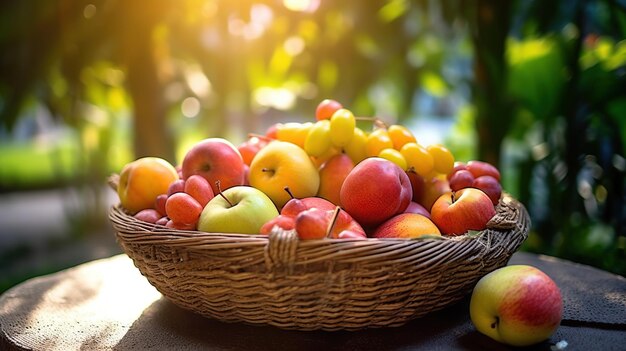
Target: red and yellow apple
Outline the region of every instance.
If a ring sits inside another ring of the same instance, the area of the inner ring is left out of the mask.
[[[340,197],[340,191],[344,181],[347,176],[354,167],[354,163],[346,153],[340,153],[332,157],[321,166],[319,170],[320,182],[319,190],[317,195],[320,197],[328,200],[334,204],[341,206]]]
[[[412,195],[411,183],[405,171],[392,162],[378,157],[372,157],[364,160],[354,167],[345,180],[340,191],[340,200],[343,207],[357,222],[364,226],[372,227],[381,223],[395,215],[403,212],[410,203]]]
[[[403,238],[407,239],[416,238],[426,235],[441,235],[440,231],[436,225],[427,217],[423,215],[414,213],[402,213],[391,218],[378,226],[372,235],[375,238]]]
[[[432,220],[439,228],[443,234],[456,236],[461,235],[470,230],[474,230],[479,231],[485,229],[486,225],[496,212],[493,204],[491,200],[485,193],[478,189],[472,188],[465,188],[455,192],[449,192],[440,196],[434,203],[430,212]]]
[[[155,157],[144,157],[131,162],[125,165],[121,170],[117,190],[121,205],[132,214],[148,208],[155,208],[155,202],[158,195],[166,193],[171,183],[179,179],[177,171],[170,163],[163,159]]]
[[[299,213],[295,219],[295,228],[299,238],[302,240],[306,240],[330,238],[366,238],[365,230],[346,212],[337,207],[333,210],[324,210],[317,208],[308,209]]]
[[[226,189],[244,183],[244,163],[241,155],[235,146],[230,142],[221,138],[209,138],[200,141],[193,145],[190,150],[186,153],[182,163],[182,168],[183,178],[187,179],[193,175],[200,175],[208,181],[212,188],[214,194],[218,193],[216,183],[219,179],[222,189]]]
[[[539,269],[526,265],[512,265],[497,269],[481,278],[474,288],[470,302],[470,315],[472,322],[478,331],[497,341],[514,346],[529,346],[540,342],[550,337],[557,329],[562,318],[563,302],[559,288],[551,278]]]
[[[295,197],[299,198],[310,197],[316,195],[318,191],[320,182],[318,170],[313,164],[310,158],[303,149],[289,142],[279,141],[273,141],[258,152],[250,166],[249,177],[250,185],[260,190],[269,196],[277,207],[280,208],[292,197],[284,190],[287,186]]]

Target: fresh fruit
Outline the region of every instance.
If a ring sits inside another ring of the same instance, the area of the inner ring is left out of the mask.
[[[318,208],[324,210],[332,210],[337,206],[329,201],[325,199],[318,197],[308,197],[299,199],[299,198],[292,197],[292,195],[288,188],[284,190],[286,190],[291,198],[281,209],[281,214],[284,215],[294,217],[298,215],[302,211],[312,208]]]
[[[291,230],[295,228],[295,217],[280,214],[279,215],[270,220],[261,226],[260,230],[260,234],[267,235],[276,227],[278,227],[284,230]]]
[[[167,194],[161,194],[159,195],[158,195],[155,201],[155,205],[154,208],[159,212],[162,217],[167,215],[165,206],[168,196]]]
[[[356,121],[354,116],[352,112],[343,108],[336,111],[332,116],[330,120],[330,136],[332,144],[337,147],[342,148],[348,145],[354,133],[354,130],[356,126]]]
[[[416,173],[423,177],[430,175],[434,169],[434,161],[433,157],[425,148],[418,144],[410,142],[403,145],[400,151],[404,158],[406,162],[409,169],[413,169]]]
[[[181,193],[176,193],[169,196],[166,202],[166,212],[168,217],[174,222],[178,224],[185,224],[194,229],[198,222],[200,215],[204,208],[189,194],[183,192]]]
[[[449,179],[449,184],[452,191],[457,191],[472,186],[474,182],[474,176],[467,170],[457,170]]]
[[[246,165],[250,165],[251,161],[258,152],[262,148],[267,145],[269,139],[261,136],[252,136],[240,144],[237,148],[242,157],[243,160]]]
[[[184,192],[190,195],[203,207],[214,197],[214,193],[211,186],[205,178],[199,175],[192,175],[185,181],[184,186]]]
[[[340,191],[344,181],[347,176],[354,167],[354,163],[347,154],[341,153],[334,156],[322,165],[319,170],[320,184],[317,196],[328,200],[334,204],[341,206],[340,197]]]
[[[407,165],[406,160],[405,160],[403,155],[397,150],[392,148],[388,148],[383,150],[379,153],[378,157],[386,159],[394,163],[399,166],[402,170],[406,170],[407,169]]]
[[[330,238],[349,237],[354,238],[355,236],[366,237],[365,231],[347,212],[342,210],[338,206],[333,210],[324,210],[317,208],[308,209],[299,213],[295,219],[295,228],[299,238],[302,240],[306,240]]]
[[[438,144],[430,145],[427,148],[428,153],[432,156],[434,163],[434,170],[439,173],[448,175],[447,174],[453,169],[455,160],[453,155],[447,148],[442,145]]]
[[[488,195],[494,205],[498,204],[500,198],[502,193],[502,189],[501,185],[497,179],[491,176],[487,175],[483,175],[478,177],[473,180],[472,186],[481,190]]]
[[[163,217],[157,210],[150,208],[146,209],[144,209],[138,212],[134,215],[134,217],[142,221],[150,223],[156,223],[159,219]]]
[[[169,196],[175,193],[182,192],[184,192],[184,188],[185,180],[183,179],[177,179],[170,184],[167,190],[167,195]]]
[[[350,141],[344,148],[345,153],[350,157],[356,165],[367,157],[366,147],[367,141],[367,137],[366,133],[362,130],[360,128],[356,127],[353,132],[352,139],[351,137]]]
[[[393,148],[399,151],[405,144],[410,143],[416,143],[416,139],[410,130],[402,125],[395,124],[388,127],[388,133],[393,143]]]
[[[166,193],[170,184],[178,179],[178,174],[175,168],[164,159],[153,157],[144,157],[131,162],[125,165],[121,171],[117,188],[118,197],[122,206],[132,214],[135,214],[140,211],[147,208],[154,208],[156,197],[161,194]]]
[[[269,197],[260,190],[249,186],[235,186],[218,193],[203,209],[198,224],[198,230],[208,232],[255,234],[259,234],[261,228],[264,224],[278,215],[278,211]]]
[[[422,205],[431,212],[432,207],[435,202],[441,195],[451,191],[447,180],[443,177],[438,176],[424,180],[424,187],[420,198],[415,201]]]
[[[512,265],[497,269],[481,278],[474,288],[470,302],[470,315],[472,322],[478,331],[497,341],[514,346],[527,346],[535,344],[547,339],[556,331],[562,318],[563,302],[559,288],[551,278],[539,269],[526,265]]]
[[[302,123],[296,122],[287,122],[289,123],[279,124],[276,127],[276,139],[280,141],[289,142],[294,144],[300,147],[300,148],[304,148],[304,144],[307,136],[310,130],[313,126],[313,123],[309,122]]]
[[[369,157],[377,157],[383,149],[393,148],[393,144],[386,129],[384,128],[377,128],[368,135],[366,139],[366,155]]]
[[[430,213],[425,207],[418,203],[413,201],[411,201],[405,210],[404,213],[413,213],[422,215],[430,219],[431,218],[431,214]]]
[[[425,189],[425,181],[423,177],[415,172],[414,168],[409,168],[406,172],[409,178],[412,188],[412,201],[419,202],[423,197]]]
[[[315,123],[311,128],[308,134],[305,139],[304,146],[304,151],[309,155],[315,157],[319,157],[328,151],[331,147],[331,128],[330,130],[331,122],[328,120],[320,120]]]
[[[494,177],[496,180],[500,181],[500,173],[498,169],[494,166],[489,163],[481,161],[474,160],[467,162],[466,169],[473,174],[475,178],[486,175]]]
[[[217,193],[216,182],[219,180],[223,189],[238,185],[244,184],[244,162],[239,152],[235,146],[227,140],[220,138],[209,138],[198,142],[192,146],[190,150],[186,153],[182,163],[182,170],[184,179],[187,179],[193,175],[198,174],[205,178],[211,186],[214,193]]]
[[[401,213],[389,219],[378,226],[372,235],[375,238],[407,238],[405,239],[417,238],[426,235],[441,235],[440,231],[436,225],[427,217],[423,215],[414,213]]]
[[[279,209],[292,198],[285,192],[284,188],[288,186],[294,196],[300,198],[313,196],[317,194],[320,180],[318,171],[304,150],[292,143],[280,141],[273,141],[261,150],[254,159],[250,167],[249,181],[251,186],[256,188],[268,195]]]
[[[470,230],[480,231],[486,228],[486,225],[495,214],[495,209],[491,200],[485,193],[478,189],[472,188],[467,188],[454,192],[449,192],[440,196],[433,205],[431,211],[431,217],[433,221],[439,228],[443,234],[455,236],[463,234]]]
[[[316,109],[315,117],[319,122],[319,120],[330,119],[334,113],[338,110],[343,108],[342,104],[334,100],[330,99],[325,99],[319,103]]]
[[[345,180],[340,191],[340,201],[346,211],[363,226],[374,226],[383,222],[393,216],[404,211],[411,201],[412,191],[410,181],[405,171],[390,161],[381,158],[374,157],[366,159],[354,167]]]

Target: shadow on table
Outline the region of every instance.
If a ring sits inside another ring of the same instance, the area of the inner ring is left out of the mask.
[[[236,350],[359,350],[438,349],[464,349],[471,344],[475,350],[476,342],[482,340],[487,342],[484,350],[495,350],[504,349],[476,332],[467,319],[468,300],[465,300],[441,311],[416,320],[400,327],[371,329],[359,331],[302,331],[284,330],[269,326],[256,326],[239,323],[226,323],[201,316],[178,307],[165,298],[160,298],[147,308],[143,312],[116,346],[116,350],[147,348],[167,349],[180,347],[183,340],[187,349]]]

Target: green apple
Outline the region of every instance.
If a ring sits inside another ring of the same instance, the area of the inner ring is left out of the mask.
[[[470,318],[478,331],[497,341],[514,346],[528,346],[542,341],[550,337],[557,329],[561,321],[563,305],[560,291],[552,279],[537,268],[526,265],[511,265],[496,270],[482,277],[474,288],[470,302]]]
[[[271,199],[263,192],[255,188],[248,186],[234,186],[220,193],[209,201],[202,211],[198,224],[198,230],[206,232],[227,233],[259,234],[261,226],[278,215],[278,211]]]

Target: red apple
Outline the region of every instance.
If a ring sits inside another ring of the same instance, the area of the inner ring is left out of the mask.
[[[406,171],[409,178],[411,184],[412,190],[412,201],[417,202],[424,196],[425,188],[425,182],[424,178],[420,175],[412,168]]]
[[[342,104],[334,100],[330,99],[325,99],[319,103],[316,109],[316,113],[315,114],[316,120],[330,119],[334,113],[338,110],[343,108]]]
[[[498,169],[494,166],[486,162],[474,160],[468,162],[466,167],[468,171],[469,171],[473,174],[476,179],[481,176],[488,175],[493,177],[500,182],[500,173]]]
[[[488,195],[494,205],[498,204],[500,198],[502,193],[502,189],[501,185],[497,179],[491,176],[485,175],[476,178],[473,182],[472,186],[481,190]]]
[[[456,191],[460,190],[464,188],[471,187],[475,179],[472,173],[467,170],[458,170],[449,177],[449,185],[452,191]]]
[[[266,235],[270,233],[276,225],[283,230],[291,230],[295,228],[295,218],[290,216],[282,215],[278,215],[264,224],[260,229],[260,234]]]
[[[340,192],[340,200],[345,210],[359,223],[365,226],[376,226],[395,215],[404,211],[411,201],[412,195],[411,183],[405,171],[392,162],[382,158],[370,157],[357,164],[346,178]]]
[[[391,218],[380,225],[377,228],[371,236],[375,238],[407,238],[405,239],[416,238],[425,235],[441,235],[440,231],[436,225],[428,218],[422,215],[413,213],[402,213]]]
[[[162,215],[160,216],[165,216],[167,215],[165,206],[168,196],[167,194],[161,194],[159,195],[158,195],[155,201],[155,209]]]
[[[321,166],[319,170],[320,178],[320,184],[317,196],[328,200],[334,204],[341,206],[340,199],[340,192],[342,184],[347,176],[354,167],[354,163],[346,153],[340,153],[334,156],[333,156]]]
[[[192,175],[185,181],[184,188],[184,192],[192,196],[203,208],[214,196],[214,194],[211,186],[205,178],[199,175]]]
[[[191,149],[187,152],[183,160],[182,169],[184,180],[195,174],[203,176],[210,184],[214,193],[217,194],[218,190],[216,186],[216,181],[220,181],[222,189],[226,189],[236,185],[242,185],[244,182],[244,163],[241,155],[234,145],[225,139],[219,138],[207,138],[193,145]]]
[[[178,179],[170,184],[167,191],[167,195],[169,196],[175,193],[182,192],[184,192],[185,179]]]
[[[291,198],[282,208],[280,213],[283,215],[290,216],[295,218],[299,213],[305,210],[313,208],[318,208],[322,210],[335,210],[336,205],[329,201],[325,199],[319,197],[315,197],[295,198],[287,186],[285,190]]]
[[[191,195],[184,193],[176,193],[169,196],[166,202],[166,209],[167,215],[173,222],[192,226],[196,226],[203,208]]]
[[[144,209],[135,214],[134,217],[142,221],[150,223],[155,223],[163,216],[156,210],[151,208],[149,209]]]
[[[305,240],[331,238],[353,238],[358,235],[361,238],[366,238],[365,230],[346,212],[337,207],[333,210],[322,210],[318,208],[313,208],[303,211],[296,216],[295,221],[295,228],[300,239]]]
[[[447,179],[450,180],[451,176],[455,173],[460,170],[465,170],[467,169],[467,165],[464,162],[458,161],[457,160],[454,164],[453,168],[447,175]]]
[[[410,203],[405,210],[404,213],[413,213],[422,215],[430,219],[431,215],[429,211],[422,205],[416,202],[412,201]]]
[[[441,195],[432,206],[431,215],[433,221],[439,228],[443,234],[456,236],[463,234],[470,230],[474,230],[479,231],[485,229],[487,223],[495,214],[495,208],[489,197],[485,193],[478,189],[472,188],[466,188],[456,192],[451,192]]]

